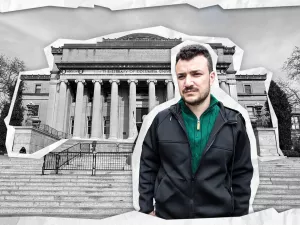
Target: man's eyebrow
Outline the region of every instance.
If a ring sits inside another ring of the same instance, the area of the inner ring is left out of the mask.
[[[195,70],[188,71],[193,74],[198,73],[198,72],[202,73],[204,72],[200,69],[197,69]],[[177,73],[177,77],[179,75],[186,75],[186,72],[180,72],[182,73]]]
[[[190,73],[195,73],[199,72],[203,73],[204,72],[200,69],[195,69],[197,70],[191,70]]]

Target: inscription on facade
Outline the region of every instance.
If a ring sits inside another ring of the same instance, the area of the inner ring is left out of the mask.
[[[80,74],[117,74],[170,74],[171,72],[171,70],[134,70],[129,70],[125,69],[127,70],[86,70],[80,71]],[[65,74],[79,74],[79,70],[67,70],[66,69]]]

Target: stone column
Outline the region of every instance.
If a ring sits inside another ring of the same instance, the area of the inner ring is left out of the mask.
[[[148,112],[149,112],[155,107],[156,103],[155,87],[155,85],[157,82],[157,80],[147,80],[147,82],[149,86],[149,94],[148,99],[149,97],[148,105],[149,103],[148,108],[149,109]]]
[[[66,100],[67,88],[68,80],[60,80],[59,91],[58,107],[56,117],[56,124],[55,129],[59,131],[64,131],[64,127],[65,121],[64,122],[65,116]]]
[[[109,80],[109,81],[111,84],[111,98],[110,117],[110,130],[109,139],[117,139],[118,125],[118,97],[119,99],[118,92],[118,86],[120,83],[120,81],[118,80]]]
[[[229,76],[228,74],[227,80],[227,84],[228,82],[230,96],[237,101],[238,101],[237,93],[237,89],[236,84],[235,74],[230,74]]]
[[[59,81],[55,80],[50,80],[49,85],[49,98],[47,108],[47,117],[46,124],[54,128],[56,123],[55,122],[56,113],[57,109],[55,107],[55,103],[57,100],[57,86]]]
[[[128,139],[133,139],[135,134],[136,128],[136,84],[139,82],[136,80],[128,80],[129,86],[130,84],[129,103],[129,135]]]
[[[77,84],[76,100],[75,107],[75,113],[74,124],[74,128],[73,137],[80,137],[81,133],[81,121],[83,102],[83,96],[85,80],[75,80],[75,81]]]
[[[230,95],[228,84],[224,81],[221,81],[220,88],[224,91],[229,95]]]
[[[167,101],[173,98],[174,97],[173,86],[173,81],[171,80],[165,80],[165,82],[167,86]]]
[[[64,124],[64,128],[63,132],[68,133],[70,132],[68,130],[69,126],[69,122],[70,118],[69,116],[70,112],[71,98],[71,94],[70,85],[67,86],[66,95],[66,102],[65,107]]]
[[[101,125],[102,115],[101,109],[102,111],[101,92],[101,88],[102,80],[93,80],[94,86],[93,104],[92,119],[92,129],[91,138],[102,138],[102,129]]]

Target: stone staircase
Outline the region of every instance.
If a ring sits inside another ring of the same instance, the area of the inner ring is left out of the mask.
[[[281,212],[293,208],[300,208],[300,158],[284,158],[286,159],[275,160],[273,161],[259,162],[260,183],[253,205],[254,211],[258,211],[273,207],[279,212]]]
[[[46,175],[41,175],[43,162],[42,159],[37,160],[29,159],[9,158],[6,156],[0,156],[0,216],[44,216],[67,217],[100,219],[134,210],[132,204],[132,188],[131,171],[97,171],[96,176],[91,176],[91,171],[68,171],[64,170],[57,175],[55,175],[53,170]],[[300,158],[287,158],[279,160],[266,162],[259,162],[260,174],[260,184],[253,205],[254,211],[258,211],[274,207],[279,212],[294,208],[300,208]]]
[[[0,156],[0,216],[46,216],[65,217],[88,218],[99,219],[108,217],[131,211],[133,210],[132,202],[131,171],[97,171],[96,176],[91,176],[91,171],[63,171],[63,174],[54,175],[52,171],[49,175],[41,175],[43,162],[42,159],[37,160],[29,159],[9,158],[6,156]]]

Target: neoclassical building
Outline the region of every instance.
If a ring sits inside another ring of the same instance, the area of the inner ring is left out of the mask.
[[[94,44],[65,44],[59,48],[51,48],[54,59],[53,69],[50,74],[30,75],[21,75],[24,84],[23,105],[32,104],[33,112],[32,118],[57,130],[67,133],[71,136],[86,139],[104,139],[121,140],[134,138],[136,125],[139,131],[144,116],[156,105],[163,103],[174,96],[174,87],[171,75],[171,48],[181,43],[182,39],[171,39],[147,33],[136,33],[113,39],[105,39]],[[233,66],[233,56],[235,52],[235,46],[231,47],[224,46],[220,43],[208,43],[218,56],[217,69],[220,87],[229,94],[248,110],[251,118],[255,118],[254,104],[259,103],[263,106],[267,98],[264,83],[267,74],[237,74]]]

